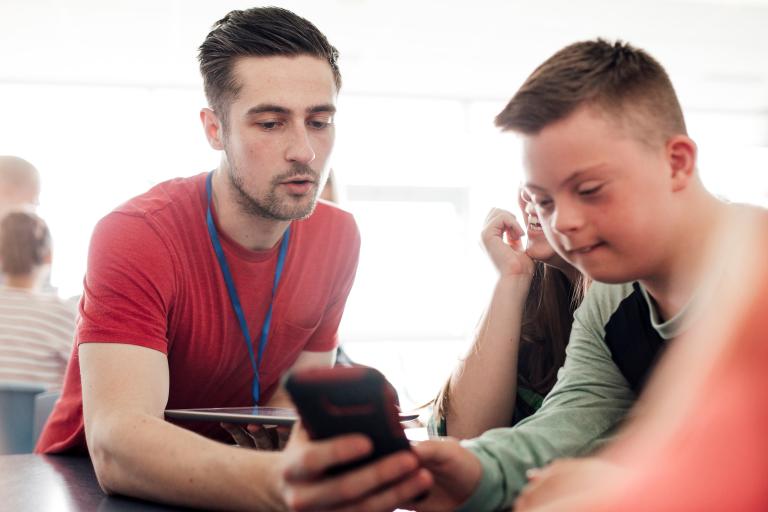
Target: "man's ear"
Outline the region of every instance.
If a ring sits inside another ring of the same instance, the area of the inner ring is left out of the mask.
[[[211,147],[216,150],[224,150],[223,137],[223,127],[215,111],[209,108],[203,108],[200,112],[200,118],[203,125],[205,135]]]
[[[675,135],[668,140],[666,144],[666,155],[668,160],[673,193],[685,189],[695,175],[696,167],[697,147],[694,141],[684,135]]]

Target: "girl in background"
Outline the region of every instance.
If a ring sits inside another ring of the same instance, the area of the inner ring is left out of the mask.
[[[484,247],[499,273],[490,304],[481,321],[476,338],[466,358],[460,362],[436,399],[433,416],[429,423],[430,434],[447,435],[461,439],[476,437],[489,429],[513,425],[537,410],[557,379],[557,371],[563,364],[574,312],[584,296],[585,281],[581,274],[557,255],[545,238],[532,204],[527,194],[521,189],[519,199],[525,232],[510,211],[491,209],[482,233]],[[523,247],[521,237],[527,232],[527,244]]]

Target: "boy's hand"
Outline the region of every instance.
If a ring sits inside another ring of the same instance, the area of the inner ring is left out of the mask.
[[[502,277],[511,276],[529,276],[533,275],[534,265],[532,259],[526,254],[522,245],[521,238],[525,233],[513,214],[506,210],[494,208],[488,213],[481,236],[484,247],[490,258]]]
[[[284,454],[283,484],[282,493],[288,507],[297,511],[363,511],[367,512],[390,511],[424,493],[432,485],[432,478],[426,470],[419,468],[419,462],[414,452],[404,451],[393,454],[356,469],[334,476],[323,475],[331,467],[363,458],[372,451],[371,441],[363,435],[354,434],[321,441],[310,441],[304,429],[297,423],[294,428]]]
[[[430,440],[415,444],[413,448],[424,468],[429,471],[434,483],[425,498],[405,506],[421,512],[433,512],[451,510],[455,509],[468,500],[477,487],[482,477],[482,466],[476,456],[452,438],[445,438],[440,440]]]

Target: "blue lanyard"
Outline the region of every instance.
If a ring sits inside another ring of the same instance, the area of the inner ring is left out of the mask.
[[[212,181],[213,171],[207,176],[206,187],[208,204],[207,209],[207,225],[210,238],[227,287],[232,306],[237,317],[246,342],[254,374],[254,379],[252,387],[252,393],[255,405],[259,403],[260,392],[259,375],[258,370],[267,342],[275,294],[282,274],[290,236],[290,226],[286,231],[281,242],[273,284],[271,299],[261,332],[258,351],[258,363],[255,356],[250,333],[227,261],[214,223],[211,209],[212,195]]]

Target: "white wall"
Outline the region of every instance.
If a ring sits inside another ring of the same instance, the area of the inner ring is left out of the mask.
[[[709,187],[730,198],[768,204],[768,1],[510,1],[462,2],[452,1],[306,0],[279,3],[313,20],[341,51],[344,80],[338,119],[338,143],[332,164],[346,188],[347,206],[356,212],[363,234],[363,250],[358,281],[350,301],[342,332],[353,356],[382,367],[396,382],[409,403],[428,399],[466,345],[486,299],[493,275],[476,241],[480,223],[490,205],[512,208],[519,171],[516,143],[493,128],[492,119],[532,68],[564,44],[592,36],[620,37],[649,50],[668,68],[686,112],[691,133],[700,145],[700,169]],[[120,202],[169,177],[194,174],[214,167],[218,156],[207,147],[196,115],[204,103],[195,61],[196,50],[212,23],[231,9],[254,5],[236,1],[190,1],[2,0],[0,14],[0,154],[19,154],[39,166],[44,178],[41,213],[50,223],[56,242],[54,282],[65,296],[79,293],[89,233],[96,220]]]

